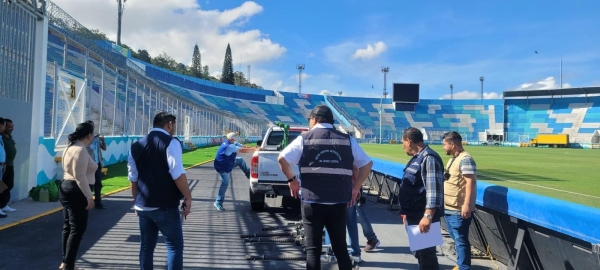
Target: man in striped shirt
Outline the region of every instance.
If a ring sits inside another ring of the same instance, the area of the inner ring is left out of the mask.
[[[443,140],[444,150],[451,158],[444,174],[444,197],[445,219],[448,231],[450,236],[454,241],[457,258],[457,267],[454,269],[466,270],[470,269],[471,263],[471,257],[469,237],[469,229],[472,219],[472,213],[475,209],[476,185],[476,163],[469,153],[465,151],[462,145],[462,139],[461,135],[454,131],[444,134]]]

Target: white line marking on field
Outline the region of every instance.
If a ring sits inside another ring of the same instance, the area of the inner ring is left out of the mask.
[[[484,175],[483,174],[479,174],[480,177],[495,179],[503,181],[525,185],[556,191],[576,195],[584,196],[597,199],[600,199],[600,197],[586,194],[568,191],[558,189],[544,186],[527,183],[521,182],[520,181],[508,180],[502,178]],[[375,153],[371,153],[370,155],[379,156],[388,158],[393,159],[400,159],[405,162],[409,161],[407,160],[405,161],[398,157],[396,157],[385,155]],[[480,180],[484,180],[486,179],[482,179]]]
[[[567,193],[571,194],[584,196],[593,198],[598,199],[600,199],[600,197],[591,195],[574,192],[562,190],[554,188],[546,187],[544,186],[527,183],[521,182],[520,181],[508,180],[496,177],[483,175],[479,174],[485,178],[491,178],[509,182],[536,187],[556,191]],[[480,179],[483,180],[485,179]]]

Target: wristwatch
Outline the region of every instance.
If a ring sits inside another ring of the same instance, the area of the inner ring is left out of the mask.
[[[294,176],[286,181],[289,183],[290,183],[295,180],[293,179],[296,179],[296,176]]]
[[[430,220],[432,219],[432,215],[428,214],[424,214],[424,218],[425,217]]]

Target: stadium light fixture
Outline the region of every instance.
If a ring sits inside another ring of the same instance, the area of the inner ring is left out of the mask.
[[[480,79],[481,85],[481,100],[483,100],[483,92],[484,94],[483,90],[483,87],[484,77],[482,76],[478,79]]]
[[[382,104],[383,98],[387,96],[388,93],[386,91],[387,73],[389,72],[389,67],[382,67],[381,69],[382,73],[383,71],[384,77],[383,94],[381,98],[380,104],[380,108],[379,112],[380,116],[380,134],[379,143],[382,144],[382,124],[383,120],[382,109]]]
[[[297,66],[296,67],[299,72],[299,94],[301,94],[301,87],[302,73],[305,68],[305,65],[303,64],[297,64]]]
[[[122,17],[124,9],[124,6],[127,1],[128,0],[117,0],[118,4],[118,26],[117,41],[117,45],[121,46],[121,27]]]

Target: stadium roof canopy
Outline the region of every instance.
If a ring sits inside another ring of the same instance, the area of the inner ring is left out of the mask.
[[[519,90],[507,91],[503,92],[503,98],[512,97],[529,97],[552,96],[560,96],[577,95],[600,94],[600,87],[581,87],[577,88],[566,88],[558,89],[536,90]]]

